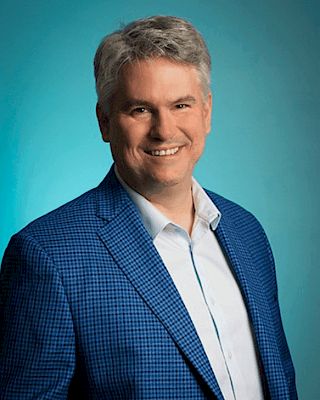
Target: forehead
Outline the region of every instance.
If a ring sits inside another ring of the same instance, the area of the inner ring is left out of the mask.
[[[201,92],[201,85],[198,71],[193,65],[174,62],[166,58],[155,58],[146,60],[139,60],[124,66],[120,73],[117,88],[116,96],[137,96],[140,98],[149,97],[147,98],[171,97],[193,95],[199,95]]]

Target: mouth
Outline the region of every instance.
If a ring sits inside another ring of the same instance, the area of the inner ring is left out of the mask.
[[[179,147],[173,147],[175,148],[165,149],[159,149],[149,150],[145,152],[150,155],[159,157],[166,156],[170,156],[175,154],[179,151]]]

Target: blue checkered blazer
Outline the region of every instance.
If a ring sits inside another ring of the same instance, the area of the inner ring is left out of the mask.
[[[1,272],[1,312],[0,399],[10,399],[164,399],[224,399],[190,318],[178,293],[140,218],[138,211],[117,180],[112,169],[103,182],[96,188],[30,224],[12,238],[4,256]],[[260,225],[254,217],[237,205],[215,194],[207,192],[223,214],[216,235],[235,273],[245,300],[255,336],[267,398],[276,399],[296,399],[294,371],[283,330],[279,311],[274,263],[267,239]]]

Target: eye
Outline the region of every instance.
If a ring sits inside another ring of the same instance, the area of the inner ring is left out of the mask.
[[[176,104],[175,107],[177,109],[185,109],[190,107],[190,105],[188,104],[183,103],[179,104]]]
[[[131,110],[131,113],[134,114],[143,114],[148,112],[149,111],[146,107],[140,106],[141,107],[136,107]]]

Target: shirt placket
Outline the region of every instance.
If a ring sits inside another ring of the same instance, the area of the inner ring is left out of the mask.
[[[232,399],[236,400],[236,396],[233,379],[233,375],[230,366],[232,359],[232,349],[227,345],[223,339],[225,328],[225,320],[219,306],[215,300],[214,295],[205,283],[206,281],[199,272],[197,264],[197,253],[198,249],[197,244],[209,230],[209,224],[202,220],[198,219],[195,222],[191,240],[189,245],[193,268],[203,296],[206,305],[210,314],[214,330],[217,336],[220,350],[223,358],[228,376],[228,380],[229,392],[226,397],[228,399]]]

